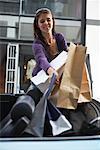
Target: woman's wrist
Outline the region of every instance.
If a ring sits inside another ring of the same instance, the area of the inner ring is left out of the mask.
[[[48,75],[51,76],[53,75],[54,72],[56,76],[58,76],[58,72],[52,67],[49,67],[47,71]]]
[[[50,67],[47,69],[47,74],[49,75],[53,74],[54,70],[54,68]]]

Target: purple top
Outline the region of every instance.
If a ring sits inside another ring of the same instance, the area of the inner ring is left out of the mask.
[[[41,40],[37,39],[35,40],[32,46],[34,57],[36,62],[36,66],[33,71],[32,75],[34,76],[42,69],[46,72],[47,70],[50,66],[50,62],[60,53],[64,50],[67,51],[67,42],[64,37],[61,33],[55,33],[54,37],[55,37],[57,45],[58,50],[58,54],[54,57],[52,59],[52,57],[47,49],[48,49],[48,45],[42,42]]]

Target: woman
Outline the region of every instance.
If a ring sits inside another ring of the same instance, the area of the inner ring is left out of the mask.
[[[49,75],[50,75],[54,72],[55,74],[55,70],[50,66],[49,62],[55,58],[61,51],[66,50],[67,50],[67,45],[66,41],[63,36],[62,34],[58,33],[55,32],[55,23],[54,18],[50,10],[46,8],[43,8],[38,10],[37,9],[34,21],[34,36],[35,40],[33,44],[33,51],[35,59],[37,63],[37,65],[33,72],[33,76],[37,74],[37,72],[41,70],[42,69]],[[57,72],[56,73],[57,75]]]
[[[53,74],[54,72],[56,75],[56,81],[58,84],[59,80],[58,74],[57,72],[54,68],[50,66],[50,63],[61,51],[66,50],[67,50],[67,44],[62,34],[58,33],[56,33],[54,28],[55,24],[53,16],[50,10],[46,8],[41,8],[43,9],[39,9],[36,13],[34,21],[34,38],[35,38],[32,48],[33,46],[33,52],[36,63],[36,65],[34,69],[33,70],[33,76],[34,76],[42,69],[51,77]],[[52,129],[49,120],[48,114],[46,113],[50,112],[46,110],[44,113],[40,113],[44,111],[44,107],[41,107],[41,105],[37,105],[38,104],[42,104],[37,102],[42,102],[43,99],[40,98],[43,96],[43,93],[32,83],[24,96],[23,95],[18,98],[18,100],[13,108],[14,116],[15,118],[17,111],[18,113],[18,114],[17,118],[20,119],[24,114],[24,118],[26,115],[26,122],[28,117],[30,120],[30,122],[25,130],[20,133],[20,135],[24,137],[27,136],[39,136],[41,132],[40,132],[43,128],[43,134],[46,135],[52,135]],[[39,120],[43,120],[44,127],[43,125],[41,130],[41,121]],[[47,108],[50,108],[49,103],[50,103],[48,100],[47,104]],[[58,113],[56,117],[56,115],[54,115],[55,119],[57,117],[58,119]],[[30,118],[30,111],[32,115]],[[25,104],[29,105],[26,107],[25,108],[26,105]],[[38,129],[39,127],[39,131]]]
[[[56,75],[56,82],[58,85],[59,81],[59,77],[57,72],[54,68],[50,66],[50,62],[60,53],[64,50],[67,51],[67,43],[64,37],[61,33],[56,33],[55,30],[55,21],[52,12],[47,8],[41,8],[36,11],[34,22],[34,42],[32,46],[33,50],[34,57],[36,61],[36,65],[33,71],[32,75],[34,76],[42,69],[51,77],[54,72]],[[42,93],[37,89],[35,85],[32,85],[28,90],[27,94],[32,96],[32,97],[35,101],[36,105],[40,99],[40,98],[42,95]]]
[[[60,54],[63,50],[67,51],[67,43],[64,37],[61,33],[56,33],[55,30],[55,21],[52,12],[47,8],[40,8],[42,9],[38,9],[36,12],[34,20],[34,41],[32,47],[34,56],[36,63],[36,65],[34,69],[32,74],[33,76],[37,75],[38,72],[42,69],[48,74],[50,79],[54,72],[56,75],[56,83],[59,84],[59,77],[58,73],[50,64],[50,62]],[[43,95],[43,93],[32,83],[27,92],[27,95],[30,95],[33,99],[35,103],[35,105],[37,105]],[[46,116],[44,128],[44,135],[52,135],[52,129],[50,124],[49,121],[47,113],[46,112]],[[29,133],[34,134],[32,128],[33,128],[34,120],[33,118],[30,124],[29,130],[27,129],[26,131],[29,135]],[[39,109],[41,109],[40,107]]]

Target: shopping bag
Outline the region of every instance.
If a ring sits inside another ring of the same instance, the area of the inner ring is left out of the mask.
[[[36,76],[32,77],[31,80],[37,87],[43,94],[46,90],[48,88],[50,79],[49,78],[49,74],[48,76],[44,70],[42,70],[38,72]],[[59,72],[59,77],[60,75],[61,73],[62,75],[61,71],[61,67],[62,69],[66,61],[67,57],[67,52],[66,51],[62,51],[57,57],[50,62],[50,66],[52,66],[55,70]]]
[[[77,107],[78,101],[80,94],[81,85],[82,81],[83,69],[85,61],[86,55],[86,47],[81,45],[75,45],[74,43],[70,43],[70,45],[69,49],[66,63],[64,67],[63,74],[62,76],[60,85],[54,89],[53,93],[52,91],[51,101],[53,101],[56,105],[56,106],[65,108],[70,109],[76,109]]]
[[[34,112],[33,115],[32,119],[29,125],[25,131],[28,133],[29,133],[35,136],[42,137],[43,135],[44,130],[45,116],[47,112],[52,129],[52,133],[53,135],[57,135],[63,132],[71,129],[72,127],[70,123],[60,112],[55,106],[48,101],[48,98],[51,92],[53,87],[56,80],[56,76],[54,73],[51,79],[51,81],[49,85],[49,86],[43,95],[43,96],[40,100],[38,104],[37,104]]]
[[[90,102],[92,99],[92,92],[91,83],[90,79],[89,74],[86,63],[84,63],[83,71],[82,78],[81,86],[80,90],[80,94],[78,99],[78,103],[85,102]]]
[[[48,100],[47,103],[47,113],[51,127],[52,127],[52,135],[55,136],[60,134],[64,132],[66,132],[72,129],[72,126],[68,119],[64,116],[56,106]]]
[[[30,123],[26,129],[26,132],[32,134],[32,135],[41,137],[43,136],[44,128],[45,118],[47,106],[47,100],[50,94],[56,79],[56,75],[55,77],[54,73],[51,79],[51,81],[47,89],[40,100],[38,104],[37,104],[33,114],[32,119]]]

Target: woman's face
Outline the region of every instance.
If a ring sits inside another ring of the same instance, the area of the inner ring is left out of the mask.
[[[52,14],[50,13],[43,13],[39,16],[38,21],[38,26],[42,33],[48,33],[52,32],[53,24]]]

